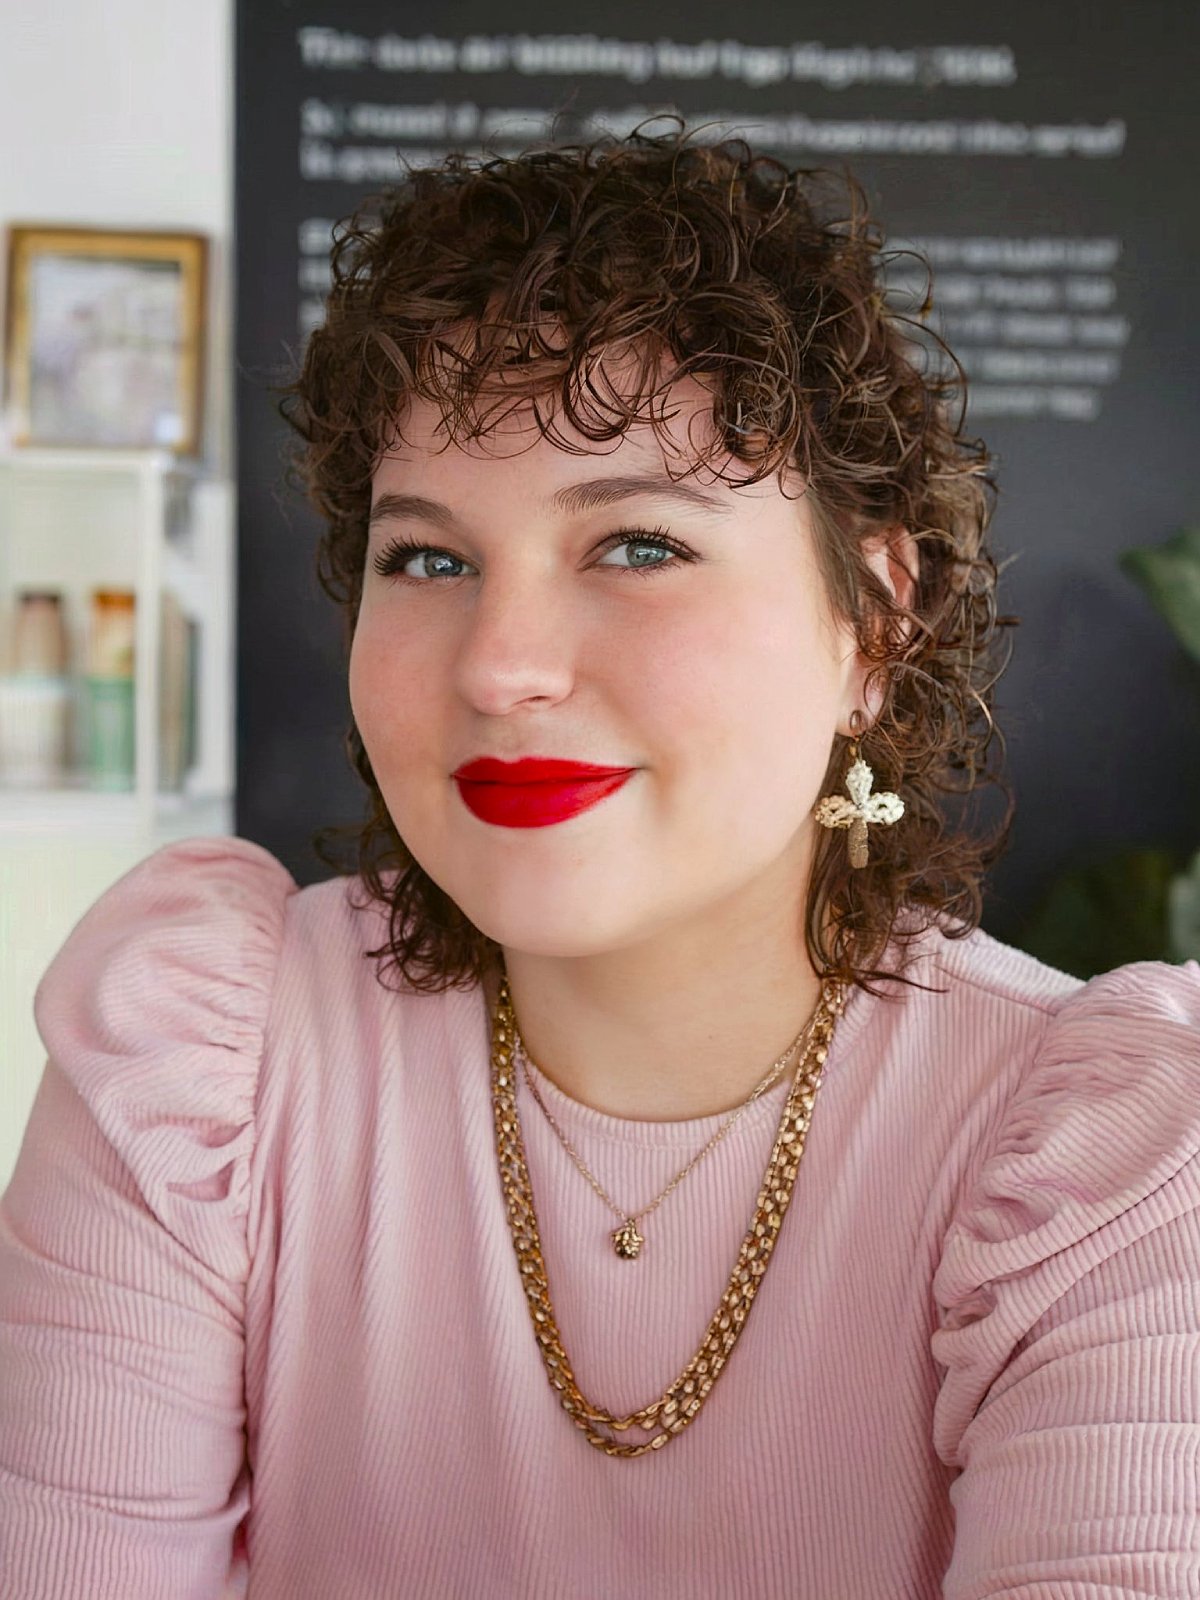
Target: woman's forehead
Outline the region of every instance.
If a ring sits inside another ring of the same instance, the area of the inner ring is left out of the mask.
[[[674,502],[677,508],[711,514],[732,511],[740,501],[781,498],[780,486],[773,476],[744,484],[719,475],[713,463],[665,452],[649,428],[635,432],[632,427],[618,442],[575,452],[566,450],[538,432],[524,448],[505,447],[484,437],[430,451],[404,447],[383,457],[374,474],[375,499],[394,489],[407,494],[431,494],[448,501],[494,494],[551,507],[564,514],[579,515],[642,494]],[[744,477],[750,470],[738,463]]]
[[[570,481],[588,474],[588,468],[609,473],[641,473],[695,484],[737,486],[754,475],[754,465],[740,460],[718,442],[713,412],[713,390],[693,377],[685,375],[661,391],[648,415],[633,418],[615,438],[598,440],[581,430],[551,397],[501,399],[493,407],[483,401],[470,425],[433,399],[413,395],[395,424],[395,433],[376,470],[376,479],[421,471],[440,476],[470,462],[473,468],[519,460],[522,468],[544,481]]]

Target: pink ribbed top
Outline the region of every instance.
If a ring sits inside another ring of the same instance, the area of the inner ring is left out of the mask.
[[[343,879],[300,890],[271,854],[228,838],[170,845],[133,870],[90,909],[42,978],[35,1010],[49,1059],[0,1221],[0,1593],[8,1600],[376,1600],[391,1596],[438,1600],[933,1600],[1107,1600],[1200,1595],[1200,965],[1134,964],[1083,984],[983,935],[924,934],[911,976],[938,987],[889,999],[854,991],[836,1032],[789,1212],[744,1333],[697,1421],[664,1449],[627,1461],[596,1451],[556,1403],[530,1327],[493,1148],[487,1005],[480,989],[425,995],[384,989],[362,952],[385,937],[381,913],[350,908]],[[717,1303],[751,1214],[789,1082],[764,1095],[647,1221],[641,1258],[619,1261],[607,1237],[616,1221],[567,1156],[521,1081],[518,1100],[550,1284],[564,1342],[584,1394],[621,1413],[654,1399],[691,1356]],[[652,1124],[613,1118],[572,1101],[541,1076],[545,1102],[610,1194],[633,1207],[646,1204],[725,1119]]]

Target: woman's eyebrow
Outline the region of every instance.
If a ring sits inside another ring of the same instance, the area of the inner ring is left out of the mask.
[[[550,498],[554,508],[570,512],[580,512],[604,507],[622,500],[640,495],[676,501],[693,508],[697,507],[721,514],[728,514],[734,509],[727,500],[673,479],[664,474],[647,476],[628,475],[607,477],[588,480],[562,488]]]
[[[637,496],[652,496],[727,516],[734,509],[727,500],[662,475],[644,476],[628,475],[592,479],[566,486],[550,497],[548,504],[553,509],[570,513],[577,513],[600,508]],[[448,530],[458,527],[457,519],[449,506],[428,497],[385,491],[372,507],[369,520],[371,525],[387,520],[404,518],[417,519]]]
[[[369,527],[392,519],[410,519],[421,520],[450,531],[458,526],[457,520],[450,508],[441,502],[420,496],[395,492],[384,492],[372,506],[369,518]]]

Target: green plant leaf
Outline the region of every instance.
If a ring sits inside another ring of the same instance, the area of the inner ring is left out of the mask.
[[[1200,528],[1185,528],[1161,545],[1149,547],[1137,547],[1120,552],[1118,559],[1121,568],[1139,584],[1159,611],[1166,619],[1189,654],[1200,661]]]
[[[1168,929],[1168,895],[1171,881],[1187,859],[1165,849],[1135,848],[1076,864],[1053,879],[1015,942],[1033,957],[1084,980],[1134,960],[1173,960]]]
[[[1200,853],[1197,853],[1187,871],[1176,876],[1169,885],[1168,900],[1168,914],[1171,956],[1172,961],[1200,960]]]

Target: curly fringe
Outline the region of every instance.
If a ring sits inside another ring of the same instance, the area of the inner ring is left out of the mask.
[[[449,155],[439,168],[413,170],[335,229],[325,323],[311,334],[298,377],[284,388],[279,411],[301,439],[291,463],[326,528],[317,553],[318,581],[343,610],[348,649],[361,596],[373,473],[411,399],[439,405],[454,440],[482,438],[514,405],[532,404],[542,432],[569,451],[560,418],[591,442],[612,441],[635,421],[662,428],[671,383],[693,374],[713,391],[712,428],[685,466],[732,455],[745,482],[799,471],[813,516],[830,600],[852,622],[885,699],[861,744],[881,787],[898,791],[906,806],[899,824],[872,832],[870,865],[851,870],[843,835],[819,829],[803,929],[815,971],[867,989],[883,979],[903,983],[903,949],[935,921],[953,938],[980,925],[983,875],[1007,845],[1014,805],[1002,768],[1005,744],[990,712],[1002,630],[1017,620],[996,615],[997,566],[985,540],[995,494],[987,448],[963,434],[966,385],[960,365],[920,319],[901,317],[885,303],[883,239],[852,176],[790,168],[734,139],[706,146],[677,130],[532,150],[512,159]],[[389,910],[389,940],[368,955],[420,992],[474,986],[501,953],[417,864],[395,829],[353,720],[345,747],[369,797],[363,824],[321,829],[313,843],[325,864],[360,877],[367,896]],[[868,541],[905,527],[919,550],[919,581],[912,608],[899,607],[865,561]],[[957,812],[990,784],[1007,798],[1003,817],[990,828]],[[836,736],[821,793],[841,788],[848,740]],[[617,392],[603,363],[616,350],[634,367]],[[892,946],[902,959],[883,968],[872,965]]]

